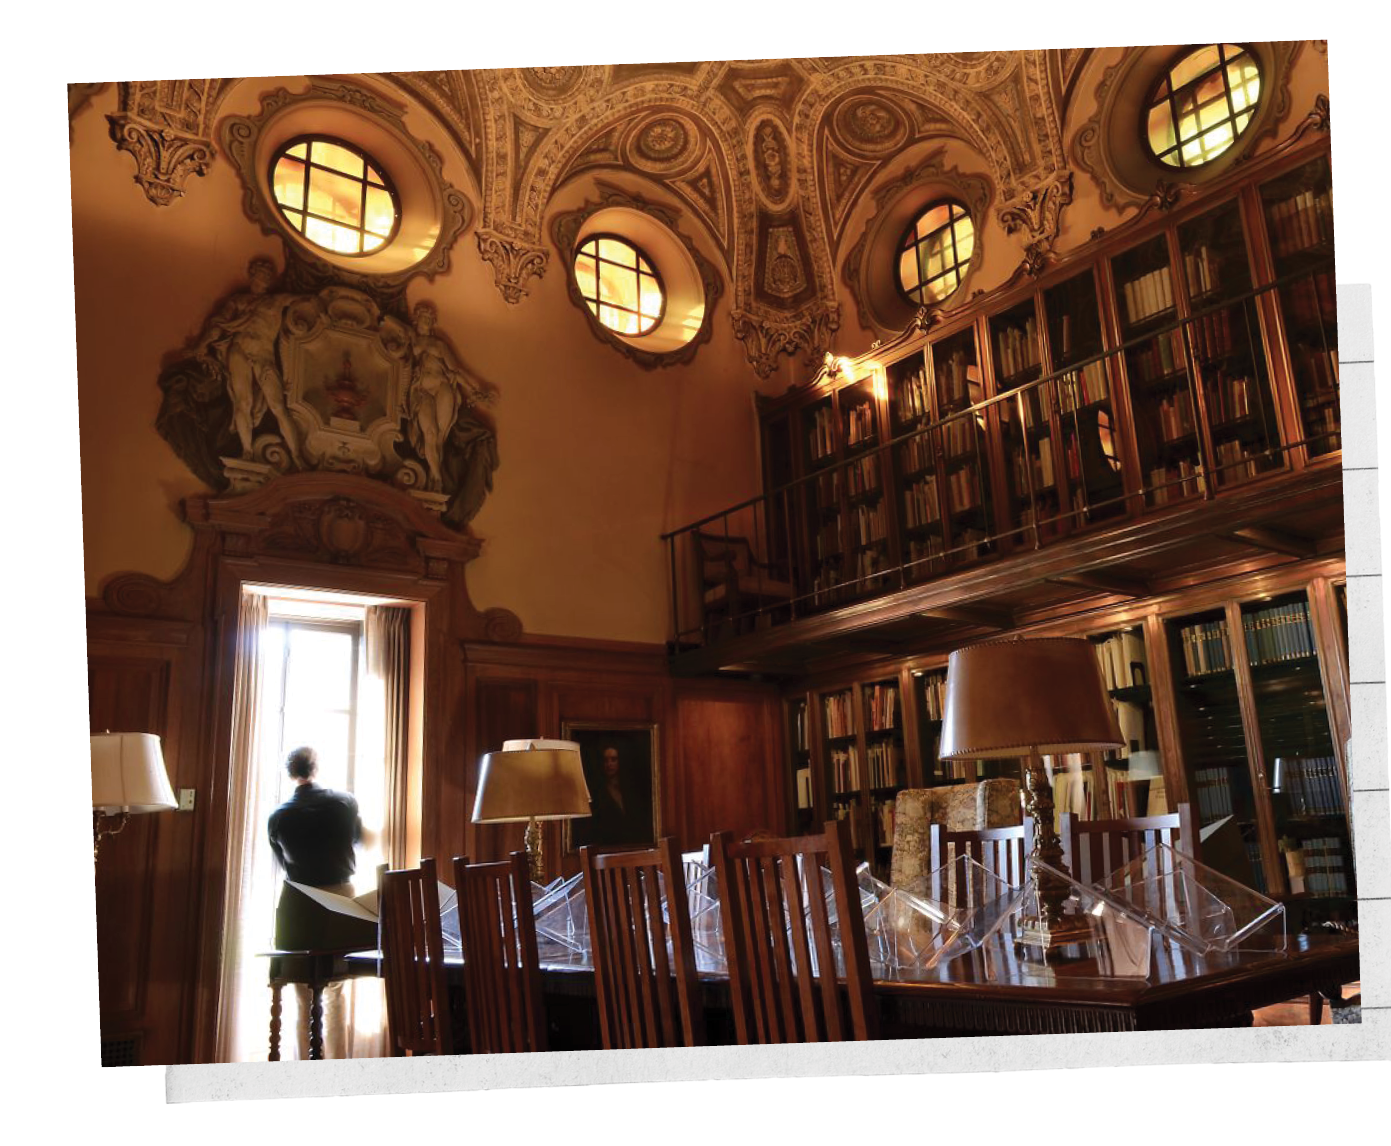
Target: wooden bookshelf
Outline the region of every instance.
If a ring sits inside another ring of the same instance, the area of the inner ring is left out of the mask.
[[[817,822],[815,788],[807,696],[801,695],[787,700],[785,707],[788,727],[789,761],[790,781],[789,785],[790,807],[789,821],[792,826],[792,834],[808,834],[815,831]]]

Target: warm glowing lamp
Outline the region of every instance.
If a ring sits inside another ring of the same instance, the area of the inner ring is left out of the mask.
[[[95,862],[101,838],[119,833],[125,827],[130,815],[173,809],[178,806],[165,769],[158,736],[146,733],[115,733],[91,734],[92,794]]]
[[[526,822],[525,847],[532,880],[544,882],[542,839],[538,821],[574,819],[591,815],[590,800],[578,744],[572,741],[533,739],[505,741],[503,750],[483,756],[472,820],[476,823]]]

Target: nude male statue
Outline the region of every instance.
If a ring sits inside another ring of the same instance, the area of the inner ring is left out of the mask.
[[[252,457],[252,432],[267,406],[272,411],[293,460],[300,461],[299,435],[285,403],[285,388],[276,359],[276,347],[286,309],[298,299],[297,295],[269,293],[278,275],[274,264],[265,258],[254,258],[247,267],[250,290],[232,296],[210,320],[193,353],[223,378],[233,404],[233,425],[241,443],[244,460]]]

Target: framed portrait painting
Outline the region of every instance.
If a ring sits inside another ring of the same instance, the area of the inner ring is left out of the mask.
[[[591,816],[566,822],[565,852],[572,852],[583,846],[610,847],[655,845],[660,829],[660,798],[658,772],[658,728],[657,724],[610,722],[563,722],[561,730],[562,739],[578,742],[591,804]]]

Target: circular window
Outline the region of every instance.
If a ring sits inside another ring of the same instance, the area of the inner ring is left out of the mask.
[[[1252,120],[1261,94],[1261,72],[1254,56],[1245,48],[1229,44],[1211,44],[1187,52],[1165,72],[1148,101],[1146,123],[1148,143],[1157,159],[1171,167],[1192,168],[1209,162],[1230,149]]]
[[[582,298],[601,324],[620,335],[635,336],[647,334],[660,324],[665,308],[665,291],[651,261],[637,248],[625,240],[611,235],[595,235],[585,239],[576,250],[574,265],[575,279]]]
[[[900,290],[913,303],[923,305],[941,301],[956,291],[967,271],[974,249],[974,229],[968,209],[956,201],[943,200],[931,205],[919,215],[904,237],[899,248],[898,275]]]
[[[324,136],[301,136],[291,140],[276,151],[271,166],[270,180],[274,201],[284,219],[308,241],[321,248],[342,255],[366,255],[385,247],[395,235],[400,221],[400,206],[396,192],[377,161],[347,142]]]

